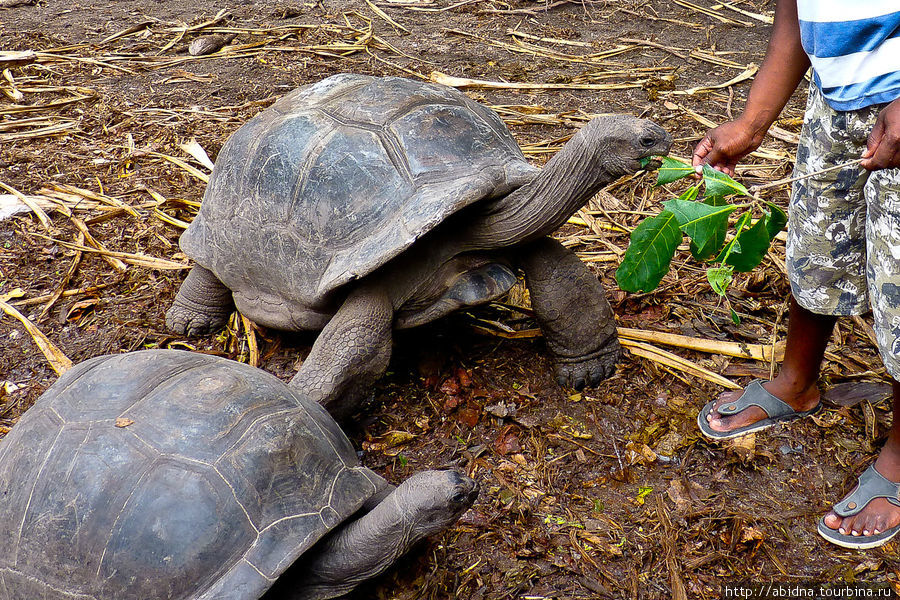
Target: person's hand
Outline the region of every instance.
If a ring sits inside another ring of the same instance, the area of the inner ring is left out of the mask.
[[[697,145],[694,150],[692,161],[693,167],[699,167],[706,164],[733,177],[735,168],[738,162],[747,155],[757,149],[762,142],[765,132],[760,133],[739,119],[722,124],[708,131],[704,137]]]
[[[867,147],[862,156],[860,166],[871,171],[889,168],[900,167],[900,99],[893,101],[881,110],[874,126],[868,137]]]

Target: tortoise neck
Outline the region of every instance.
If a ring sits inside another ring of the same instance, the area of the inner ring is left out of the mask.
[[[410,525],[403,520],[404,513],[390,494],[371,510],[359,518],[340,527],[313,549],[309,561],[304,563],[304,556],[300,559],[291,598],[334,598],[349,593],[361,582],[376,576],[385,570],[421,538],[411,536]]]
[[[475,227],[472,233],[474,246],[482,248],[505,246],[531,241],[547,235],[560,227],[600,189],[619,176],[609,172],[600,157],[604,155],[604,144],[600,141],[586,139],[584,128],[572,137],[535,177],[532,181],[493,203],[484,220]]]

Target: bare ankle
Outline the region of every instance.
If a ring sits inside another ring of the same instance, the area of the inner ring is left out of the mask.
[[[900,482],[900,445],[890,437],[880,452],[875,464],[876,470],[884,477],[893,482]]]
[[[808,410],[818,403],[820,396],[816,380],[810,383],[807,379],[799,379],[781,372],[777,377],[765,385],[765,389],[797,410]]]

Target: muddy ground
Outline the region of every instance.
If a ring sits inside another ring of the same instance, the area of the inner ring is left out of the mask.
[[[213,160],[228,134],[293,87],[344,71],[428,79],[435,72],[487,82],[461,89],[501,113],[530,159],[540,165],[593,113],[624,112],[655,119],[677,138],[672,154],[686,158],[706,127],[741,111],[754,65],[762,60],[775,2],[751,0],[728,5],[654,0],[599,2],[471,0],[222,2],[5,0],[0,3],[0,51],[38,51],[31,58],[0,64],[0,112],[0,182],[24,194],[55,198],[68,208],[49,208],[46,226],[31,214],[0,221],[0,293],[74,363],[102,354],[161,347],[186,348],[251,362],[287,380],[308,351],[314,337],[246,327],[236,317],[222,334],[190,339],[168,333],[163,317],[187,271],[176,241],[203,195],[205,168],[178,146],[194,138]],[[872,460],[889,427],[890,407],[882,392],[883,374],[864,318],[840,323],[821,382],[832,401],[820,416],[726,446],[710,445],[697,436],[696,410],[725,388],[674,367],[628,352],[614,377],[581,393],[557,387],[547,350],[539,337],[510,338],[508,330],[533,330],[531,317],[495,304],[397,335],[390,371],[377,385],[374,402],[349,431],[365,463],[395,482],[424,467],[457,466],[479,480],[483,492],[475,506],[451,532],[430,541],[357,598],[575,599],[580,598],[719,598],[723,584],[741,581],[900,581],[895,544],[864,553],[842,551],[817,537],[814,521],[850,488],[854,477]],[[787,293],[780,242],[755,272],[737,277],[729,296],[743,322],[733,325],[726,306],[709,290],[703,270],[680,254],[658,291],[635,296],[618,290],[613,277],[630,229],[672,195],[645,176],[617,183],[557,235],[587,261],[609,289],[620,327],[687,335],[695,339],[769,345],[784,338]],[[58,376],[19,319],[4,315],[0,327],[0,436]],[[804,97],[798,93],[759,152],[738,175],[746,185],[763,184],[788,175]],[[740,384],[770,373],[770,363],[666,346],[666,350]],[[208,34],[235,35],[221,53],[191,58],[187,43]],[[78,219],[98,245],[126,262],[107,261],[75,226]],[[763,193],[771,201],[786,205],[787,185]]]

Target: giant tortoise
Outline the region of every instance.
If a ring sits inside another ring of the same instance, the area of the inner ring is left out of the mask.
[[[575,255],[548,237],[607,183],[640,169],[643,158],[666,154],[673,140],[664,130],[650,121],[622,115],[594,117],[541,170],[529,164],[498,114],[451,87],[397,78],[343,74],[294,90],[237,130],[219,153],[199,213],[180,239],[181,249],[196,262],[166,316],[168,327],[179,334],[202,334],[222,326],[235,305],[248,319],[280,330],[323,330],[292,383],[313,394],[337,416],[351,411],[365,389],[388,368],[393,328],[415,327],[462,307],[483,303],[505,294],[515,282],[518,267],[524,272],[535,314],[556,361],[558,382],[578,387],[598,382],[612,373],[620,353],[612,311],[600,282]]]
[[[384,570],[416,541],[453,523],[473,502],[478,491],[474,481],[452,471],[418,472],[396,488],[359,463],[351,444],[324,408],[262,370],[213,356],[174,350],[152,350],[89,359],[68,371],[42,395],[0,444],[0,600],[188,600],[320,599],[337,597]]]

